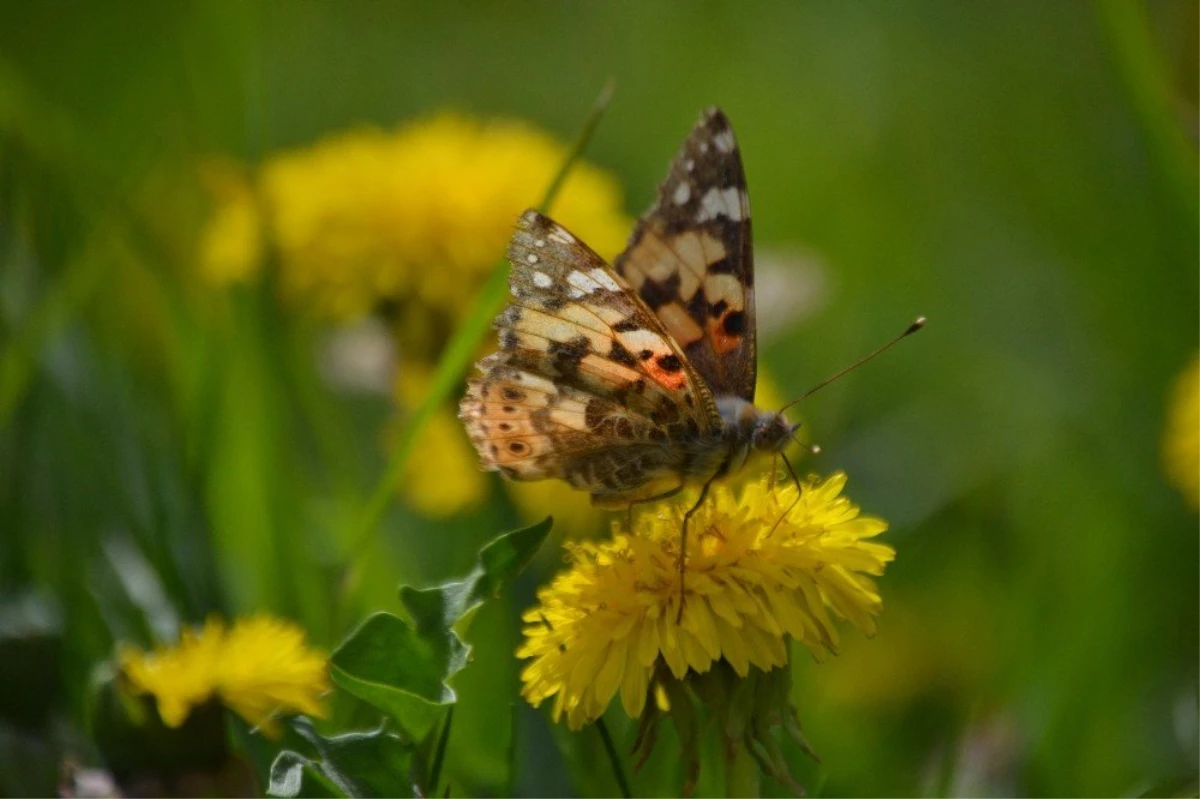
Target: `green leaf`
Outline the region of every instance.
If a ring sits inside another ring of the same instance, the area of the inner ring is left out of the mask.
[[[331,657],[331,675],[336,685],[387,713],[415,740],[424,739],[444,708],[458,699],[447,681],[467,664],[471,648],[461,639],[457,627],[466,625],[474,611],[488,599],[497,596],[527,564],[550,530],[552,518],[500,536],[481,548],[475,568],[463,579],[424,589],[402,586],[399,594],[412,622],[387,613],[373,614],[338,647]]]
[[[312,744],[320,759],[315,760],[293,751],[282,751],[271,767],[268,795],[284,797],[311,796],[336,797],[415,796],[412,775],[414,757],[412,747],[396,734],[387,732],[383,727],[371,732],[354,732],[326,739],[315,732],[307,718],[296,718],[293,725],[297,732]]]

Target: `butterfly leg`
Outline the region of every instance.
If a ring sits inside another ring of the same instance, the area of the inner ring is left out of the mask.
[[[684,514],[681,535],[679,558],[679,566],[680,600],[676,620],[677,624],[681,622],[683,615],[686,598],[685,591],[686,567],[686,553],[688,533],[688,526],[691,518],[701,506],[705,500],[712,484],[716,479],[718,475],[713,475],[704,484],[696,501],[690,509]]]
[[[779,454],[782,458],[784,463],[791,478],[797,489],[797,496],[774,524],[768,534],[769,537],[775,530],[790,513],[799,502],[802,494],[802,487],[793,467],[786,455],[781,452]]]

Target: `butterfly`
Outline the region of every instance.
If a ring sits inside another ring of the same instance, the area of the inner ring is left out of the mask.
[[[640,219],[626,249],[611,266],[561,225],[532,209],[520,217],[509,247],[511,302],[495,322],[501,349],[476,364],[483,377],[471,379],[459,413],[485,467],[514,480],[560,479],[591,494],[594,505],[622,509],[672,496],[688,485],[701,485],[697,509],[713,481],[737,472],[755,455],[781,453],[797,429],[781,411],[765,411],[753,405],[757,367],[750,207],[738,143],[726,116],[716,108],[705,111],[675,158],[654,206]]]

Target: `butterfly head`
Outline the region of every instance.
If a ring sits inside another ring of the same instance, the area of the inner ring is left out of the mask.
[[[767,453],[773,453],[782,450],[792,440],[794,433],[800,428],[800,424],[791,424],[782,411],[761,411],[757,412],[752,438],[752,445],[755,450]]]

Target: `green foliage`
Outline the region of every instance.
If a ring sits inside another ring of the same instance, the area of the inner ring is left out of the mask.
[[[271,767],[270,794],[278,796],[422,796],[437,788],[450,726],[450,712],[458,697],[448,682],[469,663],[471,648],[461,637],[477,608],[500,595],[527,565],[549,533],[553,521],[549,519],[499,536],[479,550],[476,566],[465,578],[422,590],[403,585],[399,592],[411,622],[383,612],[371,616],[340,645],[330,658],[334,684],[386,714],[403,732],[402,737],[383,728],[367,733],[351,733],[330,738],[319,736],[306,719],[298,719],[293,728],[317,749],[317,760],[289,750],[280,753]],[[440,717],[447,719],[435,741],[429,734]]]
[[[460,637],[461,627],[485,600],[498,596],[530,560],[550,530],[552,519],[500,536],[480,550],[477,565],[464,579],[421,590],[403,585],[399,595],[412,623],[385,612],[371,616],[331,655],[332,675],[336,685],[385,712],[413,739],[424,738],[444,708],[456,700],[455,692],[447,682],[467,664],[471,649]]]
[[[399,736],[383,728],[367,733],[354,732],[327,738],[316,733],[307,719],[299,718],[294,721],[294,729],[311,743],[317,754],[315,759],[290,751],[282,752],[271,767],[268,795],[280,797],[316,796],[327,797],[408,797],[421,796],[414,783],[414,757],[412,748]]]

